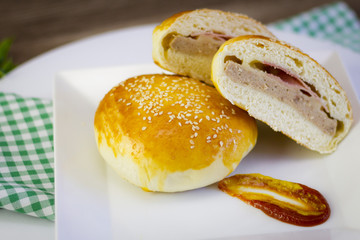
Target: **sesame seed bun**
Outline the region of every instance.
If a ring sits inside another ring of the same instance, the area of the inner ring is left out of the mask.
[[[216,89],[194,79],[175,75],[155,74],[157,75],[144,75],[130,78],[110,90],[101,101],[95,114],[94,127],[97,144],[100,153],[106,161],[118,174],[131,183],[144,189],[152,191],[172,192],[183,191],[203,187],[223,179],[235,169],[243,157],[254,147],[257,137],[257,129],[255,121],[244,111],[234,106],[219,94]]]

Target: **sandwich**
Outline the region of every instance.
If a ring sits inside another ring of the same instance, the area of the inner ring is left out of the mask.
[[[182,12],[174,15],[164,21],[154,29],[152,37],[153,47],[152,53],[154,62],[161,67],[171,72],[182,75],[202,80],[212,86],[211,75],[211,63],[214,55],[222,44],[227,40],[240,35],[263,35],[272,38],[276,38],[266,27],[259,22],[244,15],[217,10],[205,9]]]
[[[223,44],[214,57],[212,64],[212,80],[215,86],[224,97],[237,106],[247,111],[251,116],[267,124],[276,131],[280,131],[302,145],[312,150],[322,153],[330,153],[336,150],[338,143],[347,135],[352,123],[352,109],[345,92],[331,74],[316,61],[300,50],[283,42],[262,36],[250,36],[241,36],[232,39]]]
[[[255,120],[244,111],[233,105],[219,94],[215,88],[192,78],[174,75],[157,74],[153,75],[143,75],[130,78],[111,89],[101,101],[95,113],[94,122],[95,137],[99,151],[104,160],[123,178],[129,182],[148,191],[173,192],[183,191],[203,187],[221,180],[233,171],[254,146],[257,138],[257,128]]]

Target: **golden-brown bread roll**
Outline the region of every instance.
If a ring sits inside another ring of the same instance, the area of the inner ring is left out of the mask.
[[[122,177],[128,181],[144,189],[152,191],[173,192],[193,189],[209,185],[222,179],[232,172],[237,166],[242,158],[254,147],[257,137],[257,129],[255,121],[244,111],[234,106],[219,94],[216,89],[194,79],[178,76],[158,74],[154,75],[144,75],[131,78],[121,83],[109,91],[100,103],[95,114],[94,123],[95,134],[99,152],[109,165]]]
[[[211,62],[214,55],[223,42],[231,38],[241,35],[262,35],[273,38],[275,37],[264,25],[244,15],[217,10],[205,9],[198,9],[200,10],[188,11],[179,13],[167,19],[154,29],[152,37],[153,45],[153,59],[156,64],[165,69],[178,74],[192,77],[198,79],[203,80],[207,83],[212,85],[211,76]]]
[[[334,152],[338,144],[346,135],[352,124],[352,110],[345,92],[331,74],[313,59],[296,48],[279,41],[261,36],[241,36],[232,39],[223,44],[214,57],[212,65],[212,79],[219,92],[226,98],[236,105],[245,110],[253,117],[266,123],[276,131],[280,131],[305,147],[323,153]]]

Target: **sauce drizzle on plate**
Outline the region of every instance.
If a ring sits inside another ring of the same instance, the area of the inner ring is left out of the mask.
[[[240,199],[250,205],[261,210],[269,216],[283,222],[295,225],[308,227],[318,225],[326,221],[330,215],[330,207],[326,200],[321,193],[316,190],[302,184],[276,179],[259,174],[238,174],[222,180],[218,185],[219,189],[232,196]]]

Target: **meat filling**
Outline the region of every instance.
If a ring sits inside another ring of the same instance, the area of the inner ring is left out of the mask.
[[[170,48],[171,48],[177,51],[192,55],[199,54],[213,56],[219,48],[224,42],[232,37],[227,35],[214,33],[194,33],[189,36],[174,35],[169,44]]]
[[[226,75],[233,81],[246,85],[263,92],[293,107],[307,119],[315,125],[325,133],[332,136],[336,133],[338,122],[336,119],[331,118],[325,105],[322,100],[312,88],[301,80],[283,70],[268,63],[253,62],[249,65],[258,71],[245,69],[241,64],[240,59],[236,62],[232,60],[228,60],[226,63],[225,70]],[[259,74],[258,70],[262,70],[263,74]]]

